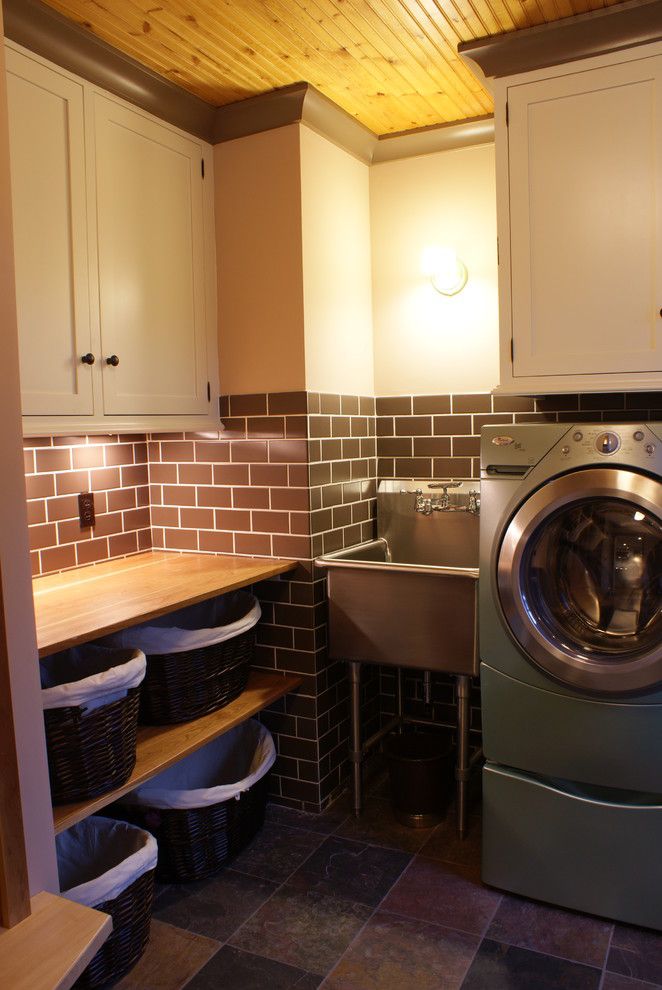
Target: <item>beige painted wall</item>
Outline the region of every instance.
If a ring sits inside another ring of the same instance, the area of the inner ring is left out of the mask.
[[[19,366],[15,301],[4,48],[0,45],[0,326],[2,330],[2,360],[0,364],[0,461],[3,467],[0,489],[0,568],[19,774],[30,888],[32,895],[43,889],[58,890],[52,818],[41,703],[29,557],[19,389]],[[0,8],[0,36],[2,32],[2,17]]]
[[[373,366],[370,235],[369,167],[306,126],[301,124],[301,176],[306,387],[313,391],[372,395],[374,385]]]
[[[304,389],[305,383],[301,227],[301,190],[299,156],[299,124],[289,126],[220,144],[215,149],[215,211],[218,277],[219,333],[219,370],[221,391],[225,393],[245,393]]]
[[[376,395],[487,391],[498,382],[498,326],[495,175],[493,143],[376,165],[370,169],[375,377]],[[467,266],[470,278],[464,290],[455,297],[441,297],[421,272],[421,250],[433,245],[454,247]]]

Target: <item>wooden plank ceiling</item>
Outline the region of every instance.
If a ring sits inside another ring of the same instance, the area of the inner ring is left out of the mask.
[[[379,135],[476,117],[493,112],[491,96],[457,55],[457,43],[540,24],[614,4],[620,0],[46,0],[50,6],[140,62],[217,107],[299,81],[307,81]]]

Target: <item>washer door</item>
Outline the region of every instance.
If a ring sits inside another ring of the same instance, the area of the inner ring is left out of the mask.
[[[624,694],[648,689],[662,682],[662,483],[651,478],[620,469],[588,469],[557,477],[536,491],[516,512],[503,535],[497,556],[497,580],[499,597],[507,626],[526,655],[541,669],[563,683],[590,692]]]

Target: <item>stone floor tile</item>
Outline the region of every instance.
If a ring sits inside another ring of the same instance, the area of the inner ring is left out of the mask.
[[[335,834],[341,837],[401,850],[405,852],[414,853],[418,852],[432,834],[434,828],[416,829],[402,825],[395,819],[390,802],[374,797],[367,799],[365,809],[358,819],[352,814],[347,817]]]
[[[321,893],[335,895],[368,905],[377,906],[413,858],[407,853],[332,836],[326,839],[323,843],[307,860],[297,872],[293,880],[306,877],[308,889],[313,889]]]
[[[350,810],[349,797],[347,792],[341,796],[321,814],[315,814],[297,810],[271,802],[267,804],[265,820],[286,826],[301,828],[322,834],[332,834],[347,817]]]
[[[226,944],[188,985],[187,990],[266,990],[317,990],[320,984],[321,977],[279,962],[239,950]]]
[[[143,956],[127,976],[115,985],[115,990],[181,990],[188,982],[218,951],[221,946],[218,942],[152,919],[149,944]]]
[[[462,990],[598,990],[602,974],[599,969],[486,939],[484,939],[462,985]]]
[[[271,882],[226,869],[215,877],[206,880],[188,884],[173,884],[161,893],[154,910],[154,916],[159,920],[223,942],[274,893],[278,886]]]
[[[487,937],[495,941],[506,943],[571,960],[600,968],[604,965],[613,929],[612,923],[589,916],[505,894],[487,932]]]
[[[605,972],[602,985],[601,990],[655,990],[659,985],[634,979],[614,973]]]
[[[286,827],[267,821],[256,837],[243,852],[233,859],[231,866],[233,870],[264,878],[279,883],[285,882],[324,840],[324,835],[297,828]]]
[[[414,920],[387,914],[377,913],[342,957],[323,985],[324,990],[458,990],[479,944],[477,937]]]
[[[616,924],[610,951],[607,959],[606,970],[656,985],[662,985],[662,934],[655,932],[626,925]]]
[[[414,918],[477,935],[483,934],[490,922],[502,898],[501,894],[481,884],[477,871],[453,864],[440,863],[417,856],[381,905],[382,909],[396,914]]]
[[[476,816],[469,818],[466,837],[460,839],[454,814],[450,814],[432,833],[420,851],[421,855],[434,860],[476,867],[480,867],[481,857],[481,818]]]
[[[333,895],[329,895],[306,889],[305,882],[296,884],[290,881],[276,892],[231,938],[231,944],[240,949],[270,958],[309,972],[325,975],[337,961],[371,914],[373,908]]]

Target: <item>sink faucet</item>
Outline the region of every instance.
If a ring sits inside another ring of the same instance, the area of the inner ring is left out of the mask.
[[[426,516],[430,515],[434,512],[467,512],[473,515],[479,514],[480,508],[480,496],[478,491],[471,489],[468,494],[468,503],[464,505],[451,505],[448,489],[461,487],[462,482],[440,482],[428,484],[430,489],[437,488],[442,489],[443,495],[424,496],[422,489],[416,489],[410,493],[416,495],[415,511]]]
[[[424,496],[420,490],[416,494],[416,504],[415,508],[416,512],[426,515],[431,515],[434,507],[432,500],[433,499],[424,497]]]

